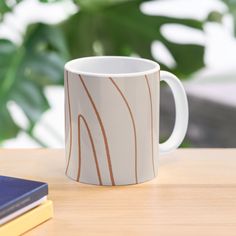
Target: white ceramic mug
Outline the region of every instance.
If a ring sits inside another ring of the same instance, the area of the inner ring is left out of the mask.
[[[66,168],[66,172],[67,176],[79,182],[100,185],[124,185],[141,183],[152,179],[157,175],[158,159],[159,155],[175,149],[180,145],[186,133],[188,121],[188,105],[186,95],[183,86],[176,76],[168,72],[160,71],[160,67],[156,62],[145,59],[128,57],[108,56],[102,57],[89,57],[77,59],[67,62],[65,66],[65,115],[66,157],[67,161]],[[165,142],[159,145],[159,95],[160,81],[165,81],[170,87],[174,96],[176,112],[176,119],[174,128],[170,138]]]

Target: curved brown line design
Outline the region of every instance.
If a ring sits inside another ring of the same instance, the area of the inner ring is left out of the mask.
[[[147,84],[149,94],[150,104],[151,122],[151,140],[152,156],[152,160],[153,172],[154,176],[156,176],[155,169],[154,160],[153,145],[153,111],[152,100],[152,96],[150,86],[149,84],[147,75],[145,75],[145,79]]]
[[[69,151],[68,159],[65,173],[67,173],[70,161],[71,156],[72,142],[72,128],[71,113],[70,98],[69,84],[68,77],[68,71],[65,70],[66,74],[66,78],[67,90],[67,97],[68,103],[69,119],[69,126],[70,132],[69,130],[70,135],[69,133],[70,136]]]
[[[125,103],[130,115],[132,123],[134,134],[134,140],[135,146],[134,144],[135,154],[135,179],[136,183],[138,183],[137,168],[137,139],[136,128],[133,114],[132,113],[131,109],[126,98],[121,90],[115,82],[110,76],[109,78],[110,80],[117,90],[121,96],[123,100]]]
[[[107,159],[109,171],[111,182],[114,187],[115,183],[115,182],[113,174],[111,159],[110,154],[109,147],[105,130],[104,126],[98,111],[94,102],[85,84],[81,75],[78,75],[84,88],[91,103],[95,112],[97,118],[100,126],[103,137],[105,148],[107,156]]]
[[[78,182],[80,178],[81,168],[81,137],[80,139],[81,133],[80,127],[81,123],[81,119],[84,122],[86,129],[87,130],[90,141],[91,144],[94,157],[94,159],[96,166],[97,174],[100,186],[101,185],[102,185],[101,175],[100,173],[99,166],[96,153],[95,146],[93,140],[92,135],[86,120],[83,116],[84,115],[79,114],[78,117],[78,147],[79,151],[78,162],[78,169],[77,180]]]

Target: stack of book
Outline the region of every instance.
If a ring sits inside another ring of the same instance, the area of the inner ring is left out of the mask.
[[[47,200],[48,190],[48,186],[46,183],[16,178],[4,176],[0,176],[0,236],[11,236],[20,235],[33,228],[45,221],[49,219],[53,216],[53,206],[51,201]]]

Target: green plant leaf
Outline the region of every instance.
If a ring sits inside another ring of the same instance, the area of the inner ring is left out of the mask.
[[[113,5],[119,4],[125,2],[134,1],[136,0],[95,0],[97,1],[91,0],[74,0],[74,2],[75,2],[79,5],[82,10],[92,11],[94,10],[98,10],[108,6]]]
[[[0,40],[0,141],[15,137],[21,128],[15,122],[8,109],[8,105],[10,101],[16,102],[29,120],[29,127],[25,130],[32,137],[32,130],[44,112],[50,107],[44,93],[44,87],[52,85],[63,85],[63,71],[64,63],[69,59],[86,56],[97,55],[137,55],[146,58],[154,59],[151,51],[151,45],[153,41],[158,40],[162,42],[169,50],[176,62],[176,68],[168,68],[164,65],[161,65],[162,69],[167,69],[184,78],[186,78],[204,65],[203,60],[204,46],[187,44],[178,44],[170,41],[161,34],[161,27],[167,24],[175,23],[202,30],[202,22],[190,19],[181,19],[163,16],[154,16],[146,15],[140,11],[140,4],[146,0],[74,0],[79,6],[80,11],[67,19],[62,24],[56,25],[49,25],[37,24],[29,26],[23,40],[22,45],[18,46],[7,40]],[[9,7],[3,0],[0,4],[0,15],[12,10],[14,6]],[[38,0],[45,3],[58,2],[61,0]],[[39,139],[38,143],[43,143]],[[16,3],[21,1],[17,0]]]
[[[234,24],[234,33],[236,37],[236,0],[222,0],[228,7],[228,9],[229,13],[233,16]]]
[[[3,15],[3,14],[11,10],[11,9],[6,3],[6,1],[2,1],[4,0],[0,1],[0,16],[4,16]],[[1,19],[3,17],[0,18]]]
[[[45,86],[63,84],[63,69],[65,61],[68,59],[68,54],[63,37],[60,31],[57,27],[52,27],[41,24],[37,24],[29,27],[22,45],[16,46],[11,42],[7,40],[0,40],[0,114],[0,121],[1,125],[0,132],[0,141],[9,138],[16,136],[20,129],[14,122],[8,110],[8,105],[9,101],[14,101],[22,110],[28,119],[30,124],[29,129],[30,132],[43,113],[49,108],[49,104],[45,96],[44,91]]]
[[[10,12],[13,10],[13,9],[21,0],[8,1],[4,0],[0,0],[0,23],[1,21],[2,20],[5,13]]]
[[[151,52],[151,43],[155,40],[161,41],[169,50],[176,61],[177,66],[172,71],[185,78],[192,73],[199,69],[204,65],[203,60],[204,49],[202,45],[179,44],[168,41],[160,32],[161,27],[166,24],[174,23],[191,27],[195,29],[202,30],[202,22],[190,19],[180,19],[162,16],[152,16],[143,14],[140,10],[140,0],[124,1],[97,1],[103,4],[103,8],[98,8],[94,7],[92,11],[88,6],[90,6],[91,1],[77,0],[81,4],[85,3],[88,5],[61,25],[66,38],[72,58],[101,54],[106,55],[127,55],[136,54],[142,57],[154,59]],[[172,70],[167,68],[163,64],[162,69]],[[98,44],[100,50],[95,50]]]
[[[17,124],[16,125],[6,106],[2,106],[0,103],[1,108],[0,109],[0,142],[5,141],[3,140],[9,139],[16,136],[18,133],[20,129]]]

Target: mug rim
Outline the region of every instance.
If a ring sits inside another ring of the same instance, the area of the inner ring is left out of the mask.
[[[97,77],[139,77],[154,73],[160,71],[160,65],[156,62],[149,59],[136,57],[122,56],[91,56],[87,57],[83,57],[74,59],[67,62],[66,63],[64,67],[65,70],[69,72],[86,76]],[[143,70],[139,72],[121,73],[98,73],[90,72],[79,70],[72,68],[72,64],[83,60],[103,59],[105,58],[108,59],[122,59],[131,60],[139,62],[143,62],[151,64],[154,67],[152,68],[147,70]]]

